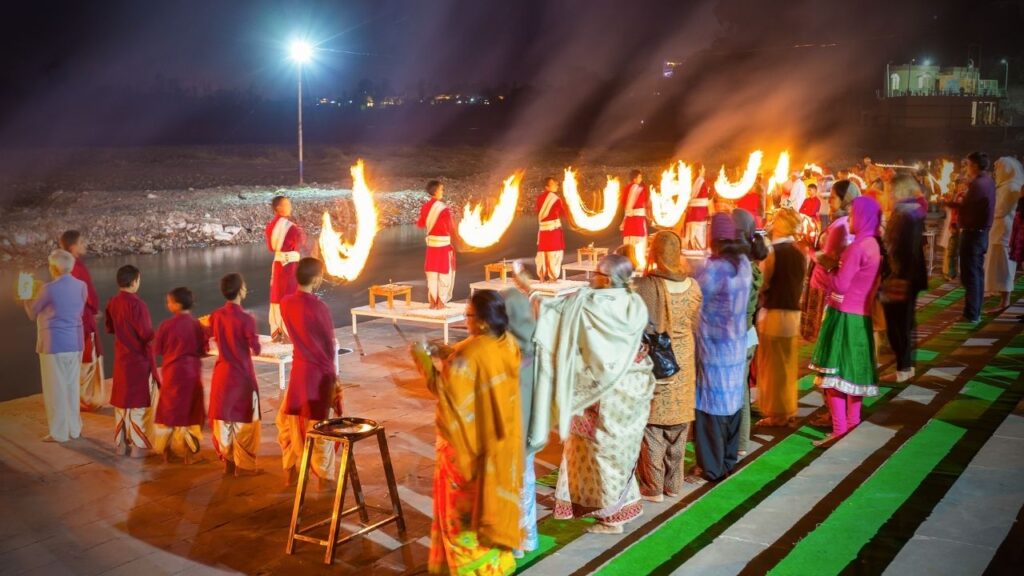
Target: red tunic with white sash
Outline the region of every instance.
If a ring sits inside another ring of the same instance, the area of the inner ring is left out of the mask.
[[[285,296],[296,292],[298,287],[295,272],[298,262],[301,258],[300,251],[305,242],[305,235],[299,226],[287,218],[276,215],[266,227],[265,233],[268,249],[275,254],[272,268],[270,298],[270,302],[277,304]]]
[[[191,314],[179,313],[161,323],[156,333],[154,344],[155,352],[162,356],[160,393],[154,420],[165,427],[202,425],[204,417],[203,389],[201,375],[201,359],[208,351],[208,343],[203,327]]]
[[[258,355],[261,349],[256,330],[255,318],[234,302],[228,302],[211,314],[209,331],[216,343],[218,356],[214,367],[211,385],[209,415],[211,419],[229,422],[251,422],[253,418],[253,393],[259,391],[251,355]]]
[[[284,400],[284,413],[318,421],[328,418],[332,407],[340,414],[340,406],[332,406],[336,378],[334,358],[336,354],[334,327],[328,307],[316,296],[301,291],[285,298],[281,304],[283,321],[294,347],[293,363]]]
[[[698,178],[693,185],[697,189],[697,193],[689,202],[686,212],[685,223],[693,223],[704,222],[709,219],[709,214],[710,186],[704,178]]]
[[[105,325],[107,332],[114,335],[115,341],[114,365],[110,405],[121,409],[144,408],[150,406],[150,378],[155,376],[155,367],[152,348],[152,342],[155,336],[148,308],[144,301],[135,294],[120,290],[115,296],[108,301],[105,312]]]
[[[649,191],[647,186],[643,184],[631,184],[622,198],[624,213],[621,233],[623,237],[647,237],[647,215],[646,210],[649,200]]]
[[[83,312],[82,319],[85,346],[83,352],[82,363],[91,363],[94,358],[94,347],[96,356],[102,355],[102,351],[96,319],[99,308],[99,298],[91,279],[91,275],[81,258],[76,258],[71,274],[75,278],[85,283],[87,290],[87,298]]]
[[[454,250],[451,244],[451,238],[454,228],[451,212],[445,203],[435,198],[433,198],[422,206],[417,226],[427,229],[425,263],[424,268],[425,272],[434,272],[442,274],[447,274],[455,268]]]
[[[561,223],[561,217],[563,213],[563,205],[559,195],[544,190],[536,199],[536,211],[538,216],[539,228],[537,246],[538,252],[548,252],[564,250],[564,238]]]

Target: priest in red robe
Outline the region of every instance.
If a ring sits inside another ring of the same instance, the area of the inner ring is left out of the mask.
[[[709,207],[711,188],[705,177],[706,171],[704,164],[697,164],[697,177],[692,188],[695,192],[689,201],[684,221],[684,232],[682,236],[684,247],[695,250],[707,250],[707,226],[710,218]]]
[[[536,209],[539,225],[536,261],[538,279],[542,282],[557,281],[560,275],[565,246],[561,219],[564,209],[562,201],[558,193],[558,183],[556,179],[549,176],[544,180],[544,189],[536,200]]]
[[[110,391],[105,382],[103,370],[101,341],[98,333],[97,318],[100,302],[88,269],[82,258],[87,252],[87,241],[78,230],[67,230],[61,236],[59,242],[61,248],[75,256],[75,263],[70,275],[86,284],[87,298],[82,317],[84,340],[84,347],[80,370],[80,409],[84,411],[94,411],[109,403]]]
[[[258,385],[251,356],[259,354],[261,350],[254,316],[242,308],[242,303],[248,292],[242,274],[234,273],[223,276],[219,286],[226,303],[211,314],[208,321],[209,332],[217,346],[217,359],[212,376],[209,411],[214,446],[219,456],[225,463],[225,472],[237,476],[257,474],[256,458],[260,440],[260,414]]]
[[[282,315],[294,348],[293,363],[284,399],[277,415],[278,440],[282,451],[282,462],[288,485],[296,481],[302,458],[306,434],[317,422],[341,415],[341,391],[337,384],[336,347],[334,328],[329,308],[314,294],[323,279],[324,265],[319,259],[307,257],[299,262],[297,270],[298,292],[282,300]],[[333,480],[335,476],[335,449],[337,444],[317,440],[312,457],[312,472],[321,481]]]
[[[432,198],[421,207],[417,227],[426,229],[426,251],[424,268],[426,275],[429,306],[433,309],[444,309],[452,298],[455,274],[455,255],[451,240],[454,229],[454,225],[450,209],[442,200],[444,191],[443,184],[435,179],[427,182],[426,193]]]
[[[274,255],[271,277],[269,319],[271,335],[276,341],[285,341],[288,337],[281,320],[280,303],[284,297],[293,293],[298,289],[295,280],[295,267],[301,256],[301,251],[306,241],[305,234],[292,219],[292,204],[287,196],[278,195],[272,199],[271,203],[275,216],[266,226],[265,235],[268,248]]]
[[[647,185],[643,183],[643,175],[641,171],[635,169],[630,172],[630,180],[622,196],[622,202],[624,213],[623,220],[620,226],[623,244],[633,246],[637,266],[641,271],[645,266],[647,251],[647,219],[649,200],[649,190]]]
[[[152,446],[150,438],[152,434],[152,416],[151,401],[156,388],[155,368],[152,344],[155,335],[147,305],[137,294],[141,280],[141,273],[135,266],[126,265],[117,269],[116,278],[120,292],[108,301],[105,313],[105,325],[107,332],[114,335],[115,343],[114,368],[110,403],[114,407],[115,423],[115,446],[118,454],[129,454],[134,457],[144,457]]]
[[[191,464],[192,456],[199,453],[202,435],[201,428],[204,418],[204,406],[201,359],[208,353],[208,342],[203,328],[190,312],[194,301],[193,293],[186,287],[178,287],[167,293],[166,304],[173,317],[161,323],[157,330],[154,345],[155,353],[162,356],[160,392],[154,419],[154,451],[162,455],[166,463],[171,453],[183,458],[186,464]]]

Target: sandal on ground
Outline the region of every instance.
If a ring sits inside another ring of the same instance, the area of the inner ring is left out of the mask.
[[[590,533],[599,534],[622,534],[624,530],[622,525],[610,525],[598,522],[585,529]]]

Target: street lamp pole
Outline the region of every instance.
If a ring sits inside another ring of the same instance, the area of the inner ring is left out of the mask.
[[[297,125],[298,147],[298,163],[299,185],[304,185],[304,168],[303,145],[302,104],[302,62],[299,62],[297,67],[298,71],[298,80],[297,117],[298,121]]]
[[[1009,97],[1008,72],[1008,59],[1005,58],[1001,61],[1004,66],[1005,71],[1004,74],[1004,97]]]

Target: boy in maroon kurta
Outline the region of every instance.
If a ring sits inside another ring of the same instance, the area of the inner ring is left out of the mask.
[[[59,241],[60,247],[74,256],[76,261],[70,275],[86,284],[87,298],[82,318],[84,338],[84,347],[80,371],[80,411],[94,411],[109,403],[109,390],[105,389],[102,359],[102,352],[96,318],[99,311],[99,298],[91,279],[91,275],[82,258],[87,253],[87,241],[78,230],[66,230],[61,236]]]
[[[295,267],[301,256],[300,252],[306,240],[304,232],[292,219],[292,205],[289,198],[279,194],[272,199],[271,205],[275,215],[264,230],[268,248],[274,255],[271,274],[269,320],[271,335],[276,341],[285,341],[288,337],[281,320],[280,303],[284,297],[295,292],[297,288],[295,281]]]
[[[455,228],[450,209],[442,200],[444,192],[443,184],[435,179],[427,183],[426,192],[432,199],[423,205],[416,226],[426,230],[425,271],[429,306],[433,309],[444,309],[452,298],[455,275],[455,253],[451,241]]]
[[[190,464],[192,455],[199,453],[204,412],[203,389],[201,375],[201,358],[207,354],[207,339],[201,325],[190,313],[194,300],[192,292],[186,287],[178,287],[167,293],[167,308],[174,315],[159,326],[155,340],[155,353],[162,356],[160,393],[154,420],[154,450],[162,455],[166,463],[171,452],[183,457],[186,464]]]
[[[558,193],[558,181],[551,176],[544,179],[544,188],[536,200],[536,209],[539,227],[537,245],[537,253],[535,260],[540,281],[557,281],[561,273],[561,268],[565,244],[563,235],[561,217],[563,210],[563,205]]]
[[[292,368],[285,396],[276,419],[278,438],[282,451],[282,463],[286,473],[286,482],[293,483],[297,476],[297,467],[301,462],[306,433],[316,422],[341,415],[341,394],[338,388],[335,363],[336,351],[334,328],[329,309],[314,293],[323,279],[323,263],[315,258],[302,258],[297,267],[298,292],[285,298],[281,305],[283,319],[294,347]],[[332,480],[335,474],[335,444],[317,441],[313,456],[313,471],[320,480]]]
[[[152,432],[152,420],[151,399],[155,391],[156,380],[152,344],[154,333],[150,316],[146,304],[137,294],[141,279],[140,271],[132,265],[125,265],[117,270],[116,279],[119,289],[119,293],[108,301],[105,314],[105,325],[107,332],[114,335],[115,341],[114,369],[110,403],[115,409],[115,445],[118,453],[130,454],[134,457],[143,457],[152,445],[149,437]]]
[[[225,465],[226,473],[238,476],[257,473],[256,456],[260,441],[260,416],[258,386],[251,356],[259,354],[261,350],[254,317],[240,306],[248,292],[241,274],[233,273],[221,278],[220,289],[227,302],[209,316],[209,331],[217,346],[217,359],[213,373],[209,408],[214,446]]]

